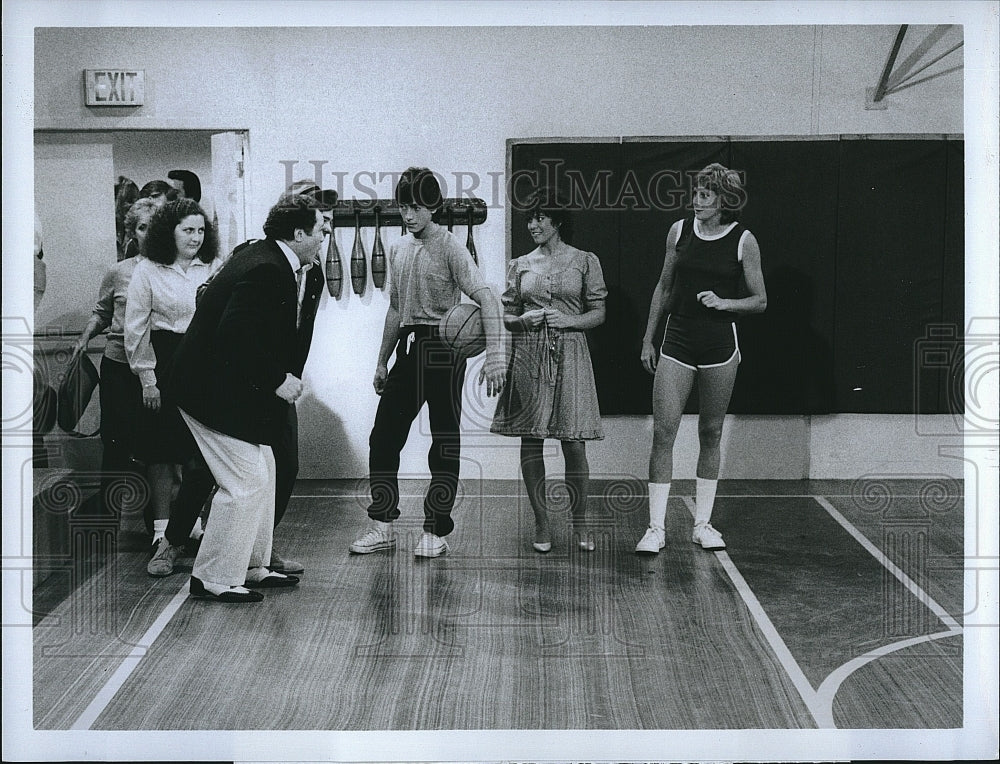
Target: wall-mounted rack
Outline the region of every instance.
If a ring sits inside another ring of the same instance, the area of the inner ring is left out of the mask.
[[[338,300],[342,294],[343,276],[342,259],[336,242],[335,229],[354,227],[355,234],[350,261],[350,274],[353,291],[360,296],[366,288],[368,267],[366,254],[360,231],[361,227],[375,227],[371,264],[372,279],[375,287],[380,289],[384,286],[387,266],[381,234],[382,226],[400,226],[404,235],[406,231],[399,206],[394,200],[361,200],[353,199],[338,202],[332,209],[331,230],[325,261],[325,270],[328,293]],[[465,226],[467,230],[466,246],[474,260],[479,263],[473,235],[473,227],[485,222],[487,218],[487,204],[479,198],[445,199],[437,221],[453,232],[455,226]]]
[[[402,219],[398,204],[393,200],[352,199],[339,201],[333,208],[333,227],[355,227],[355,213],[358,214],[360,227],[375,227],[375,210],[379,212],[380,225],[385,226],[402,226]],[[473,225],[482,225],[487,219],[487,206],[484,200],[477,198],[446,198],[440,214],[440,223],[447,225],[450,218],[455,226],[468,225],[468,219],[471,211]]]

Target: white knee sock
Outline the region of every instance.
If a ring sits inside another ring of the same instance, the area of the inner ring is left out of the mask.
[[[714,505],[718,481],[708,479],[696,478],[696,502],[695,525],[709,524]]]
[[[670,491],[671,483],[654,483],[650,482],[648,485],[649,495],[649,503],[650,527],[663,532],[664,528],[665,515]]]
[[[155,519],[153,522],[153,539],[154,543],[165,536],[165,532],[169,521],[168,519]]]

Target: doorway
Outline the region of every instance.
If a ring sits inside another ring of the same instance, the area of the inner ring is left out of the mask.
[[[44,336],[77,334],[84,328],[93,308],[102,276],[117,259],[115,234],[114,187],[119,177],[129,178],[139,187],[152,180],[167,180],[167,173],[174,169],[190,170],[199,176],[202,189],[201,205],[218,228],[220,247],[226,253],[246,238],[247,194],[244,166],[248,159],[249,137],[247,130],[126,130],[118,131],[36,131],[34,137],[35,159],[35,211],[43,235],[46,287],[35,312],[35,334]]]

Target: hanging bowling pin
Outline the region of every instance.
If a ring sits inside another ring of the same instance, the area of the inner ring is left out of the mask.
[[[336,243],[335,234],[335,224],[333,218],[331,218],[331,230],[326,259],[325,267],[327,288],[330,296],[336,299],[340,299],[342,288],[343,275],[342,270],[342,263],[340,253]]]
[[[384,286],[386,273],[386,260],[380,232],[380,207],[376,206],[374,209],[375,221],[375,236],[373,244],[373,248],[371,265],[373,285],[380,290]]]
[[[360,296],[364,292],[367,279],[367,260],[366,255],[361,237],[360,218],[360,211],[356,208],[354,212],[355,218],[355,238],[350,261],[351,280],[354,293]]]
[[[473,236],[473,213],[474,209],[471,201],[467,208],[468,218],[468,230],[466,246],[476,264],[478,265],[478,259]]]

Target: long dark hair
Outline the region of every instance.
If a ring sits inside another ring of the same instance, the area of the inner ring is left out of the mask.
[[[147,236],[145,251],[147,258],[155,262],[168,265],[173,263],[177,258],[174,230],[184,218],[194,215],[199,215],[203,217],[205,228],[204,240],[196,257],[206,263],[210,262],[218,256],[218,241],[217,232],[206,214],[199,204],[190,199],[182,198],[167,203],[154,213]]]

